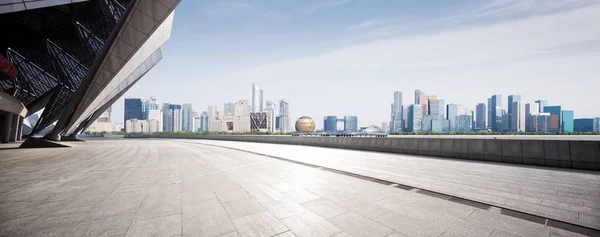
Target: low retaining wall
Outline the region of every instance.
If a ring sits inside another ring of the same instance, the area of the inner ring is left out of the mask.
[[[406,138],[390,137],[380,138],[358,137],[312,137],[290,136],[254,136],[232,135],[145,135],[142,137],[151,138],[201,139],[212,140],[237,141],[281,144],[302,145],[371,151],[441,157],[507,163],[543,166],[578,169],[600,171],[600,141],[549,140],[524,140],[482,139],[438,138]]]

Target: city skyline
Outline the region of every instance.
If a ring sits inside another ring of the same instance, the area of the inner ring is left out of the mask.
[[[301,15],[280,21],[248,22],[252,14],[265,14],[272,7],[253,2],[246,2],[247,7],[238,9],[225,17],[210,11],[225,12],[232,6],[184,1],[178,13],[171,39],[164,47],[165,58],[123,97],[143,98],[153,95],[171,102],[188,103],[199,108],[240,98],[252,99],[247,85],[253,81],[265,91],[265,98],[287,98],[294,102],[293,120],[303,115],[311,115],[317,124],[322,124],[322,116],[329,114],[352,114],[360,117],[361,123],[379,125],[390,118],[389,94],[394,91],[403,91],[405,104],[414,100],[408,94],[418,87],[449,101],[473,108],[493,94],[521,94],[523,102],[543,98],[575,111],[577,117],[594,117],[600,115],[600,108],[579,102],[581,97],[591,97],[600,86],[600,71],[595,62],[600,61],[600,23],[594,20],[600,13],[600,7],[596,2],[582,4],[568,1],[546,1],[542,4],[524,5],[515,0],[499,6],[491,2],[481,2],[464,5],[441,2],[424,10],[409,6],[421,3],[387,2],[385,11],[354,14],[365,4],[382,5],[376,1],[367,3],[355,1]],[[345,12],[347,17],[336,20],[328,17],[332,11]],[[284,12],[311,3],[294,3],[287,8],[277,9]],[[195,24],[190,20],[199,15],[203,18],[202,23]],[[415,10],[409,19],[393,19],[399,15],[407,15]],[[310,27],[315,23],[327,21],[323,28]],[[122,111],[122,99],[115,104],[115,111]],[[248,43],[239,43],[239,38],[249,38]],[[311,18],[311,23],[300,20]],[[277,27],[264,27],[277,23]],[[200,12],[192,9],[207,9]]]
[[[526,115],[532,112],[528,106],[534,106],[536,112],[542,112],[544,106],[555,107],[560,107],[560,111],[568,111],[574,113],[573,118],[578,119],[598,118],[600,116],[582,117],[578,115],[577,111],[566,108],[559,103],[550,103],[546,100],[535,99],[529,100],[522,100],[523,95],[517,94],[512,95],[495,94],[490,96],[486,102],[482,102],[472,105],[457,104],[450,100],[443,99],[431,94],[426,90],[420,89],[416,89],[412,91],[417,99],[416,95],[419,94],[421,98],[431,98],[430,103],[424,102],[420,107],[422,111],[426,111],[423,107],[427,108],[427,113],[420,115],[422,120],[427,114],[441,114],[453,124],[450,108],[457,107],[453,109],[455,115],[467,113],[463,111],[468,111],[472,112],[473,127],[478,129],[481,123],[477,119],[481,114],[478,115],[478,109],[482,108],[485,120],[486,127],[490,128],[495,125],[489,123],[488,117],[490,113],[494,115],[489,109],[490,99],[498,96],[498,107],[502,109],[494,112],[507,112],[513,109],[513,106],[520,106],[519,110]],[[406,103],[400,104],[399,108],[395,108],[395,103],[401,103],[405,100],[403,91],[393,91],[392,111],[396,111],[400,109],[404,109],[404,113],[412,103]],[[227,115],[230,106],[232,111],[235,103],[228,101],[223,103],[222,107],[214,105],[208,106],[206,111],[202,108],[192,111],[198,113],[206,112],[212,108]],[[314,119],[318,129],[325,129],[325,117],[329,117],[332,113],[321,115],[294,115],[291,122],[292,123],[297,119],[296,117],[308,116]],[[374,125],[380,127],[382,123],[387,123],[388,127],[391,132],[401,132],[398,130],[391,131],[392,127],[388,126],[393,122],[388,117],[388,122],[384,119],[378,123],[367,124],[358,122],[357,127],[365,127]],[[269,107],[275,104],[267,98],[261,105],[263,111],[267,111]],[[516,126],[525,132],[525,120],[518,122]],[[399,121],[403,124],[403,128],[407,126],[407,114],[399,113],[398,114],[403,116],[405,121]],[[350,112],[344,113],[342,117],[360,117]],[[277,117],[282,113],[278,105],[274,115]],[[512,127],[514,122],[509,119],[509,124],[504,126]],[[324,117],[319,124],[315,118]],[[252,92],[257,87],[252,83]],[[508,102],[513,100],[513,105],[509,106]],[[502,114],[496,114],[496,117],[502,118]],[[188,103],[181,103],[190,105],[191,107],[198,108]],[[246,99],[240,99],[246,101],[246,103],[251,103]],[[113,126],[120,123],[112,122]],[[252,103],[249,110],[253,110]],[[149,97],[155,101],[157,98]],[[138,98],[125,98],[128,99],[140,99]],[[277,121],[270,121],[274,124]],[[485,106],[480,107],[481,103]],[[396,118],[393,115],[391,119]],[[143,99],[141,101],[149,101]],[[519,104],[514,104],[519,101]],[[262,95],[262,88],[260,90]]]

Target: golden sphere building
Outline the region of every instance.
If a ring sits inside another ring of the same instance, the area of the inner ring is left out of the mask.
[[[315,124],[313,119],[307,116],[302,116],[296,121],[295,126],[296,132],[307,133],[314,132],[315,128]]]

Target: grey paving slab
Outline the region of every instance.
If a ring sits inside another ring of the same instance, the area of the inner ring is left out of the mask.
[[[269,212],[270,212],[274,215],[279,219],[287,218],[288,217],[301,213],[305,211],[305,208],[301,205],[289,199],[281,199],[283,200],[279,200],[266,203],[263,204]]]
[[[219,236],[228,234],[233,233],[237,236],[237,231],[230,218],[223,212],[219,212],[205,215],[193,218],[183,219],[183,236]]]
[[[302,204],[305,208],[315,213],[323,218],[327,219],[348,212],[348,209],[341,206],[329,200],[325,199],[317,199]]]
[[[72,230],[66,233],[66,236],[110,236],[125,235],[127,231],[133,220],[134,215],[124,215],[122,216],[110,217],[105,219],[83,222],[78,225]]]
[[[374,220],[401,233],[410,236],[438,236],[442,234],[446,229],[439,225],[417,219],[400,213],[395,213],[391,212],[377,218]]]
[[[375,236],[385,236],[393,232],[393,230],[381,224],[360,215],[355,213],[345,213],[332,218],[328,219],[331,223],[349,234],[355,236],[362,236],[366,237]]]
[[[489,232],[527,235],[531,232],[570,236],[579,236],[567,228],[553,222],[547,226],[477,208],[366,180],[244,152],[176,140],[150,140],[91,141],[78,143],[67,149],[4,150],[0,152],[0,236],[140,236],[402,236],[408,233],[421,233],[421,226],[437,226],[444,229],[442,236],[462,235],[467,236],[483,236]],[[409,160],[404,165],[386,168],[395,162],[379,163],[382,158],[365,153],[345,154],[352,163],[338,162],[337,166],[358,172],[368,172],[380,178],[399,177],[424,184],[428,187],[500,199],[507,203],[511,200],[540,201],[537,205],[558,207],[575,211],[579,214],[577,221],[594,222],[599,189],[591,186],[600,184],[595,175],[559,174],[551,186],[545,181],[550,175],[529,170],[519,171],[501,169],[502,173],[491,178],[481,174],[493,172],[495,167],[481,166],[463,168],[429,164],[421,159]],[[397,217],[396,213],[403,215],[416,227],[397,230],[399,223],[383,224]],[[497,182],[490,192],[476,192],[490,181]],[[528,174],[530,182],[522,184],[516,190],[513,185]],[[322,156],[316,151],[315,155],[336,161],[338,153]],[[474,177],[482,180],[471,184],[465,179]],[[460,175],[446,173],[452,170],[461,171]],[[589,236],[597,236],[597,232],[589,232]],[[357,159],[368,154],[364,160]],[[434,172],[437,176],[427,176]]]
[[[342,232],[342,230],[336,227],[326,220],[312,212],[308,211],[286,218],[281,221],[297,236],[300,237],[327,237]]]
[[[228,214],[230,218],[237,218],[252,214],[267,211],[262,204],[257,200],[253,198],[247,198],[249,199],[238,200],[223,204],[225,210]]]
[[[381,179],[489,204],[513,209],[592,228],[600,229],[600,223],[595,218],[600,216],[600,176],[600,172],[562,169],[470,161],[436,158],[428,158],[406,155],[380,153],[315,147],[216,141],[202,140],[194,142],[236,148],[335,169]],[[316,194],[330,199],[337,198],[345,201],[355,198],[356,194],[346,193],[336,197],[336,193],[325,192]]]
[[[243,237],[248,236],[256,237],[267,236],[271,236],[288,231],[289,229],[283,224],[272,214],[268,212],[262,212],[238,218],[232,220],[237,229],[239,234]]]
[[[170,216],[176,214],[181,214],[182,210],[181,198],[151,198],[149,195],[144,201],[140,207],[135,217],[135,221],[154,219],[159,217]]]
[[[182,234],[182,229],[181,214],[174,215],[148,220],[133,223],[127,232],[125,236],[127,237],[134,236],[173,236]]]

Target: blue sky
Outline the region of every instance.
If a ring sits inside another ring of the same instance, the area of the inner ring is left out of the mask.
[[[404,93],[404,104],[412,104],[414,89],[422,89],[450,103],[462,104],[472,109],[493,94],[522,94],[525,102],[542,99],[575,111],[575,117],[600,116],[600,107],[582,101],[593,100],[600,85],[600,2],[596,0],[515,0],[473,1],[312,0],[199,1],[183,0],[177,8],[171,37],[162,48],[164,59],[124,96],[144,98],[155,95],[160,103],[191,103],[197,112],[205,111],[208,105],[217,105],[221,110],[225,102],[250,99],[252,82],[263,88],[265,100],[289,99],[293,119],[306,115],[315,118],[318,127],[322,127],[322,117],[328,115],[357,115],[360,127],[389,121],[390,107],[395,89]],[[123,99],[113,104],[113,122],[122,122]]]

